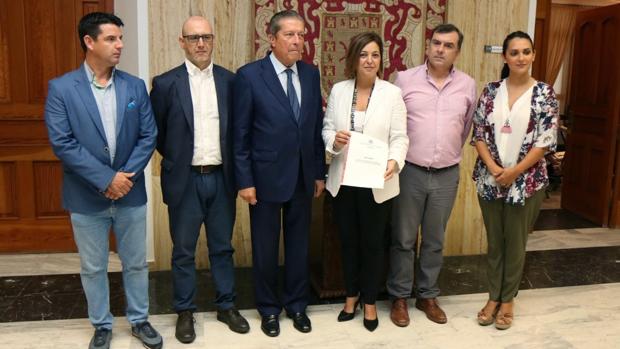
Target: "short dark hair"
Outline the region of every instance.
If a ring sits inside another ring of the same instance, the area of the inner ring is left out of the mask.
[[[345,74],[349,79],[355,78],[357,69],[359,62],[359,57],[361,52],[365,46],[374,41],[379,47],[381,58],[379,69],[377,72],[377,76],[381,78],[383,71],[383,45],[381,37],[376,32],[365,32],[356,35],[351,38],[346,55],[345,64]]]
[[[86,52],[87,48],[83,38],[87,35],[96,40],[98,35],[101,33],[100,25],[105,24],[113,24],[121,28],[124,25],[121,19],[113,14],[109,13],[99,12],[93,12],[87,14],[80,19],[78,26],[78,33],[81,46],[84,52]]]
[[[275,13],[271,18],[269,24],[269,34],[273,35],[275,36],[277,32],[281,29],[280,22],[282,19],[289,18],[294,18],[299,20],[305,24],[304,19],[296,11],[292,10],[285,10]]]
[[[455,25],[448,23],[444,23],[446,24],[441,24],[437,26],[433,29],[431,38],[436,33],[449,33],[456,32],[458,35],[458,42],[457,46],[460,51],[462,44],[464,37],[464,36],[460,30]]]

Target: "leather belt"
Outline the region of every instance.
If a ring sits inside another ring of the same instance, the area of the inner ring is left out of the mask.
[[[414,163],[407,161],[405,161],[405,163],[429,173],[437,173],[445,171],[458,166],[460,164],[454,164],[446,167],[440,168],[429,167],[418,165]]]
[[[222,165],[199,165],[197,166],[191,166],[191,169],[196,172],[202,174],[209,174],[214,172],[222,167]]]

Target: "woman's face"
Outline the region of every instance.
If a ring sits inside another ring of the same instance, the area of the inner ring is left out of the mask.
[[[360,53],[357,68],[356,74],[358,78],[364,77],[367,78],[375,78],[379,69],[381,62],[381,56],[379,47],[377,43],[373,41],[369,43],[364,47]]]
[[[516,75],[529,74],[530,67],[535,58],[535,52],[529,40],[524,38],[514,38],[509,42],[508,47],[504,55],[504,59],[508,66],[510,71],[510,75]]]

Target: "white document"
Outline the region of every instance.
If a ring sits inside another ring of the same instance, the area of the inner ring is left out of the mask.
[[[357,132],[351,132],[351,135],[345,156],[345,167],[343,172],[342,185],[367,188],[378,188],[382,189],[384,186],[384,175],[386,170],[388,158],[388,144],[370,136]]]

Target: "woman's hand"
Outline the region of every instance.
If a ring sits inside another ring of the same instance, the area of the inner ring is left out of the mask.
[[[349,131],[341,130],[336,133],[333,145],[333,150],[337,152],[341,150],[344,146],[348,144],[350,136],[350,132]]]
[[[497,179],[504,171],[504,168],[503,168],[495,163],[493,161],[493,166],[489,167],[488,169],[491,174]]]
[[[510,168],[505,168],[501,174],[495,178],[497,183],[499,183],[501,186],[506,187],[510,186],[516,179],[519,175],[520,173],[516,168],[512,167]]]
[[[384,175],[384,180],[387,181],[391,179],[395,173],[396,171],[397,166],[397,162],[395,160],[391,159],[387,161],[387,164],[386,171]]]

